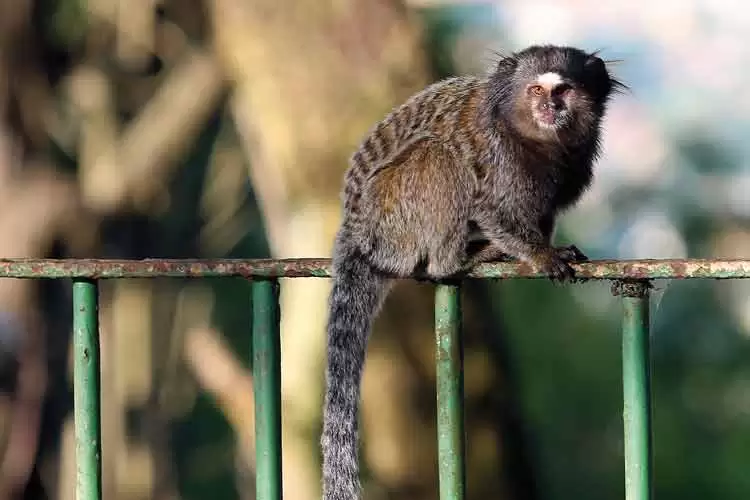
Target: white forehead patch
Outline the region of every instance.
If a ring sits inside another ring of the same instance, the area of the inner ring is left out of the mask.
[[[555,72],[548,72],[541,74],[537,77],[537,81],[541,84],[553,87],[564,82],[560,74]]]

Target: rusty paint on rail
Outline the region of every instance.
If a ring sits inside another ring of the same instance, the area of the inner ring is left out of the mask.
[[[235,259],[201,260],[156,259],[134,260],[66,259],[0,259],[0,277],[23,278],[88,278],[93,279],[167,277],[190,278],[220,277],[271,278],[325,278],[331,275],[330,259]],[[750,278],[750,259],[724,260],[690,259],[648,260],[608,260],[592,261],[573,265],[579,279],[670,279],[713,278],[717,279]],[[545,278],[542,274],[536,272],[528,265],[516,262],[499,262],[479,265],[464,276],[470,278],[506,279],[511,278]],[[415,274],[416,279],[423,278]]]

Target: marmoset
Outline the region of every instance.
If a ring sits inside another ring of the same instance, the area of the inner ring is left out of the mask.
[[[395,109],[371,130],[351,159],[343,192],[343,219],[333,247],[333,285],[329,302],[325,407],[322,440],[324,500],[357,500],[360,496],[358,456],[358,406],[368,335],[393,278],[411,277],[417,271],[434,280],[454,277],[478,263],[509,257],[517,259],[558,281],[575,277],[570,262],[587,259],[576,247],[553,247],[551,241],[557,215],[577,201],[592,181],[592,166],[600,150],[600,129],[608,100],[625,85],[612,76],[598,53],[588,53],[574,47],[534,46],[502,58],[487,77],[453,77],[427,87]]]

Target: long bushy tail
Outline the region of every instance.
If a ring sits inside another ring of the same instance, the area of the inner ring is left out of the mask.
[[[327,352],[326,391],[323,430],[321,441],[323,456],[323,500],[358,500],[360,496],[358,457],[358,408],[361,380],[368,338],[374,317],[377,313],[388,289],[388,280],[370,266],[358,250],[339,251],[334,260],[334,282],[330,297],[328,327]]]

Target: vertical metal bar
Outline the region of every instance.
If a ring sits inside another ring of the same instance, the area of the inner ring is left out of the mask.
[[[282,496],[281,465],[281,395],[280,340],[279,327],[280,315],[278,297],[278,280],[259,280],[252,283],[253,323],[252,329],[253,343],[253,370],[255,405],[256,457],[256,499],[261,500],[280,500]]]
[[[465,469],[464,458],[465,450],[463,392],[463,347],[460,329],[461,321],[460,287],[452,284],[438,284],[436,288],[435,307],[437,383],[437,414],[440,500],[463,500],[465,496]]]
[[[100,363],[98,309],[98,291],[97,282],[90,280],[75,280],[73,286],[74,368],[74,414],[76,445],[77,478],[76,483],[76,500],[100,500],[102,496],[101,469],[101,410],[100,387]]]
[[[626,500],[650,500],[652,488],[652,443],[649,330],[649,285],[646,281],[621,284],[624,307],[623,336],[623,386],[624,408],[623,412],[624,434],[625,473]]]

